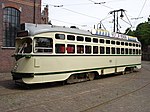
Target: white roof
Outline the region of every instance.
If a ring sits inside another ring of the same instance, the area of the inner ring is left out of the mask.
[[[24,23],[25,25],[25,29],[23,30],[27,30],[29,33],[29,35],[34,35],[42,33],[51,32],[65,32],[77,34],[88,35],[92,35],[91,32],[83,30],[76,28],[71,28],[63,26],[55,26],[47,24],[36,24],[28,23]]]

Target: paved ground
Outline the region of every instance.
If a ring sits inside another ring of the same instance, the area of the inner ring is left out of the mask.
[[[28,89],[23,88],[15,86],[13,81],[11,79],[11,73],[0,73],[0,112],[150,112],[150,62],[142,62],[142,67],[141,71],[132,73],[131,74],[110,76],[109,75],[97,80],[68,85],[61,86],[60,84],[53,84],[55,83],[45,84],[35,85]]]

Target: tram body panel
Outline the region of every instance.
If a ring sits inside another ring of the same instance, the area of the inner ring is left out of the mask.
[[[33,73],[34,71],[34,59],[32,58],[28,58],[22,57],[24,58],[19,59],[16,64],[17,68],[16,66],[15,72],[20,73]]]
[[[124,71],[125,67],[128,66],[136,66],[137,61],[136,60],[135,61],[133,56],[118,56],[116,60],[116,56],[111,56],[107,58],[105,57],[107,56],[56,56],[58,57],[50,56],[45,56],[47,57],[41,56],[32,56],[33,59],[29,59],[32,64],[27,64],[29,63],[25,61],[24,65],[22,66],[25,68],[18,68],[18,72],[23,73],[27,71],[30,73],[34,71],[34,78],[22,78],[23,82],[28,83],[33,83],[50,82],[66,80],[71,74],[78,73],[94,71],[96,71],[100,74],[101,74],[101,70],[103,70],[103,75],[106,74]],[[126,63],[128,62],[123,60],[126,59],[129,61],[127,65]],[[114,70],[117,69],[117,71]],[[140,61],[139,62],[140,64]]]

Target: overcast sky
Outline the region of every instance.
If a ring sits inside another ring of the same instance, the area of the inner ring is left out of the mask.
[[[44,7],[46,5],[50,6],[49,7],[49,21],[50,19],[53,25],[66,26],[76,26],[82,29],[90,30],[90,29],[94,28],[94,25],[97,25],[102,19],[102,22],[106,29],[110,31],[113,31],[113,15],[108,13],[115,10],[123,9],[126,10],[125,12],[131,23],[132,24],[133,28],[135,28],[137,24],[147,21],[148,16],[149,18],[150,12],[150,0],[42,0],[42,7]],[[127,24],[129,22],[125,15],[124,16],[123,20],[119,19],[120,30],[123,34],[124,32],[124,30],[131,26],[131,25]],[[119,17],[120,15],[120,11],[119,13]]]

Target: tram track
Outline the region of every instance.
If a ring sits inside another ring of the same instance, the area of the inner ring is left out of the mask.
[[[40,105],[44,105],[49,103],[51,102],[55,102],[68,99],[69,100],[71,100],[75,98],[76,97],[82,96],[83,95],[92,93],[99,92],[99,89],[98,88],[94,88],[90,90],[82,91],[82,92],[70,95],[63,96],[63,97],[51,100],[48,99],[39,103],[36,103],[29,106],[26,106],[18,108],[8,110],[7,112],[10,112],[24,109],[25,108],[32,108]],[[112,102],[120,99],[124,97],[128,96],[137,92],[141,90],[150,85],[150,84],[149,80],[148,83],[145,84],[136,89],[135,89],[132,91],[130,91],[124,94],[119,95],[116,97],[112,98],[109,100],[107,100],[94,106],[92,106],[88,108],[81,111],[82,112],[84,112],[89,111],[98,107],[100,107],[104,105],[106,105]],[[134,79],[142,79],[140,78],[135,78],[136,74],[135,75],[134,74],[132,78],[131,76],[129,80],[128,78],[121,82],[117,83],[113,85],[110,85],[114,87],[120,84],[120,83],[124,83]]]
[[[84,112],[91,111],[97,108],[100,108],[108,104],[121,99],[122,98],[130,96],[130,95],[142,90],[143,89],[150,85],[150,78],[146,78],[139,76],[141,77],[136,77],[139,75],[135,73],[137,72],[125,75],[118,75],[114,77],[115,78],[120,78],[123,80],[116,82],[118,83],[111,83],[114,85],[108,85],[104,88],[106,88],[109,90],[112,87],[116,88],[117,87],[118,89],[118,85],[122,84],[125,85],[130,81],[139,80],[143,80],[144,82],[145,83],[141,83],[139,86],[132,90],[129,89],[127,93],[126,91],[123,95],[122,91],[121,94],[117,94],[117,95],[113,97],[111,96],[108,100],[108,98],[102,102],[100,102],[96,104],[89,106],[87,107],[89,108],[83,108],[82,107],[81,112]],[[63,96],[64,95],[57,96],[60,98],[49,99],[41,100],[37,100],[37,102],[34,102],[30,105],[26,104],[23,106],[18,106],[11,108],[10,108],[5,111],[9,112],[18,111],[22,110],[26,108],[32,108],[37,107],[41,105],[47,105],[52,102],[57,102],[67,100],[74,100],[77,96],[77,98],[80,97],[88,96],[89,94],[98,93],[100,92],[100,89],[95,87],[89,90],[85,90],[80,92],[75,92],[72,94],[67,93],[67,95]],[[17,89],[14,87],[9,87],[12,89],[10,90],[9,90],[4,93],[0,94],[0,96],[14,95],[21,94],[26,94],[26,92],[33,92],[34,94],[34,91],[29,91],[25,89],[25,90],[23,89],[15,91],[13,91]],[[147,67],[146,65],[146,70],[144,65],[142,68],[142,72],[144,70],[147,72],[149,72]],[[105,80],[105,82],[108,82],[104,79],[108,79],[107,80],[110,78],[104,78],[102,79],[98,79],[97,84],[99,83],[99,80]],[[0,85],[5,83],[7,82],[0,82]],[[2,91],[6,89],[5,88],[1,87]],[[112,77],[109,79],[113,78],[113,77]],[[109,86],[110,88],[107,88]],[[102,84],[101,81],[100,83]],[[66,86],[61,86],[64,87]],[[137,73],[139,73],[138,71]],[[81,82],[80,84],[82,84]],[[11,84],[9,85],[11,86]],[[70,86],[69,84],[68,86]],[[34,90],[34,88],[32,89]]]
[[[134,93],[139,91],[150,85],[150,82],[146,84],[130,92],[123,94],[119,96],[106,101],[102,103],[96,105],[88,108],[84,110],[83,110],[79,112],[84,112],[89,111],[95,108],[99,107],[103,105],[105,105],[109,103],[117,100],[127,96]]]
[[[149,82],[142,86],[130,92],[123,94],[111,99],[106,101],[102,103],[96,104],[98,105],[93,106],[79,112],[85,112],[89,111],[98,107],[100,107],[104,105],[108,104],[112,102],[120,99],[124,97],[129,96],[129,95],[137,92],[141,90],[150,85],[150,80]],[[134,75],[129,79],[128,78],[125,80],[121,82],[122,83],[126,82],[130,80],[137,79],[150,79],[150,78],[135,78],[136,74]],[[148,68],[142,67],[142,69],[147,70],[149,73],[150,70]],[[119,84],[120,84],[120,83],[116,83]]]
[[[85,91],[81,92],[77,94],[65,96],[57,99],[44,101],[39,103],[30,105],[31,106],[26,106],[19,108],[11,109],[6,112],[14,112],[18,110],[21,110],[25,108],[36,107],[37,106],[46,104],[46,103],[58,101],[66,99],[74,99],[74,97],[77,97],[81,95],[87,94],[92,92],[96,92],[100,89],[91,89],[93,90]],[[138,88],[134,90],[118,96],[111,99],[103,102],[96,105],[80,111],[81,112],[91,111],[91,110],[96,108],[99,107],[100,107],[104,105],[108,104],[112,102],[120,99],[124,97],[128,96],[137,92],[141,90],[150,85],[150,82],[147,83]]]

